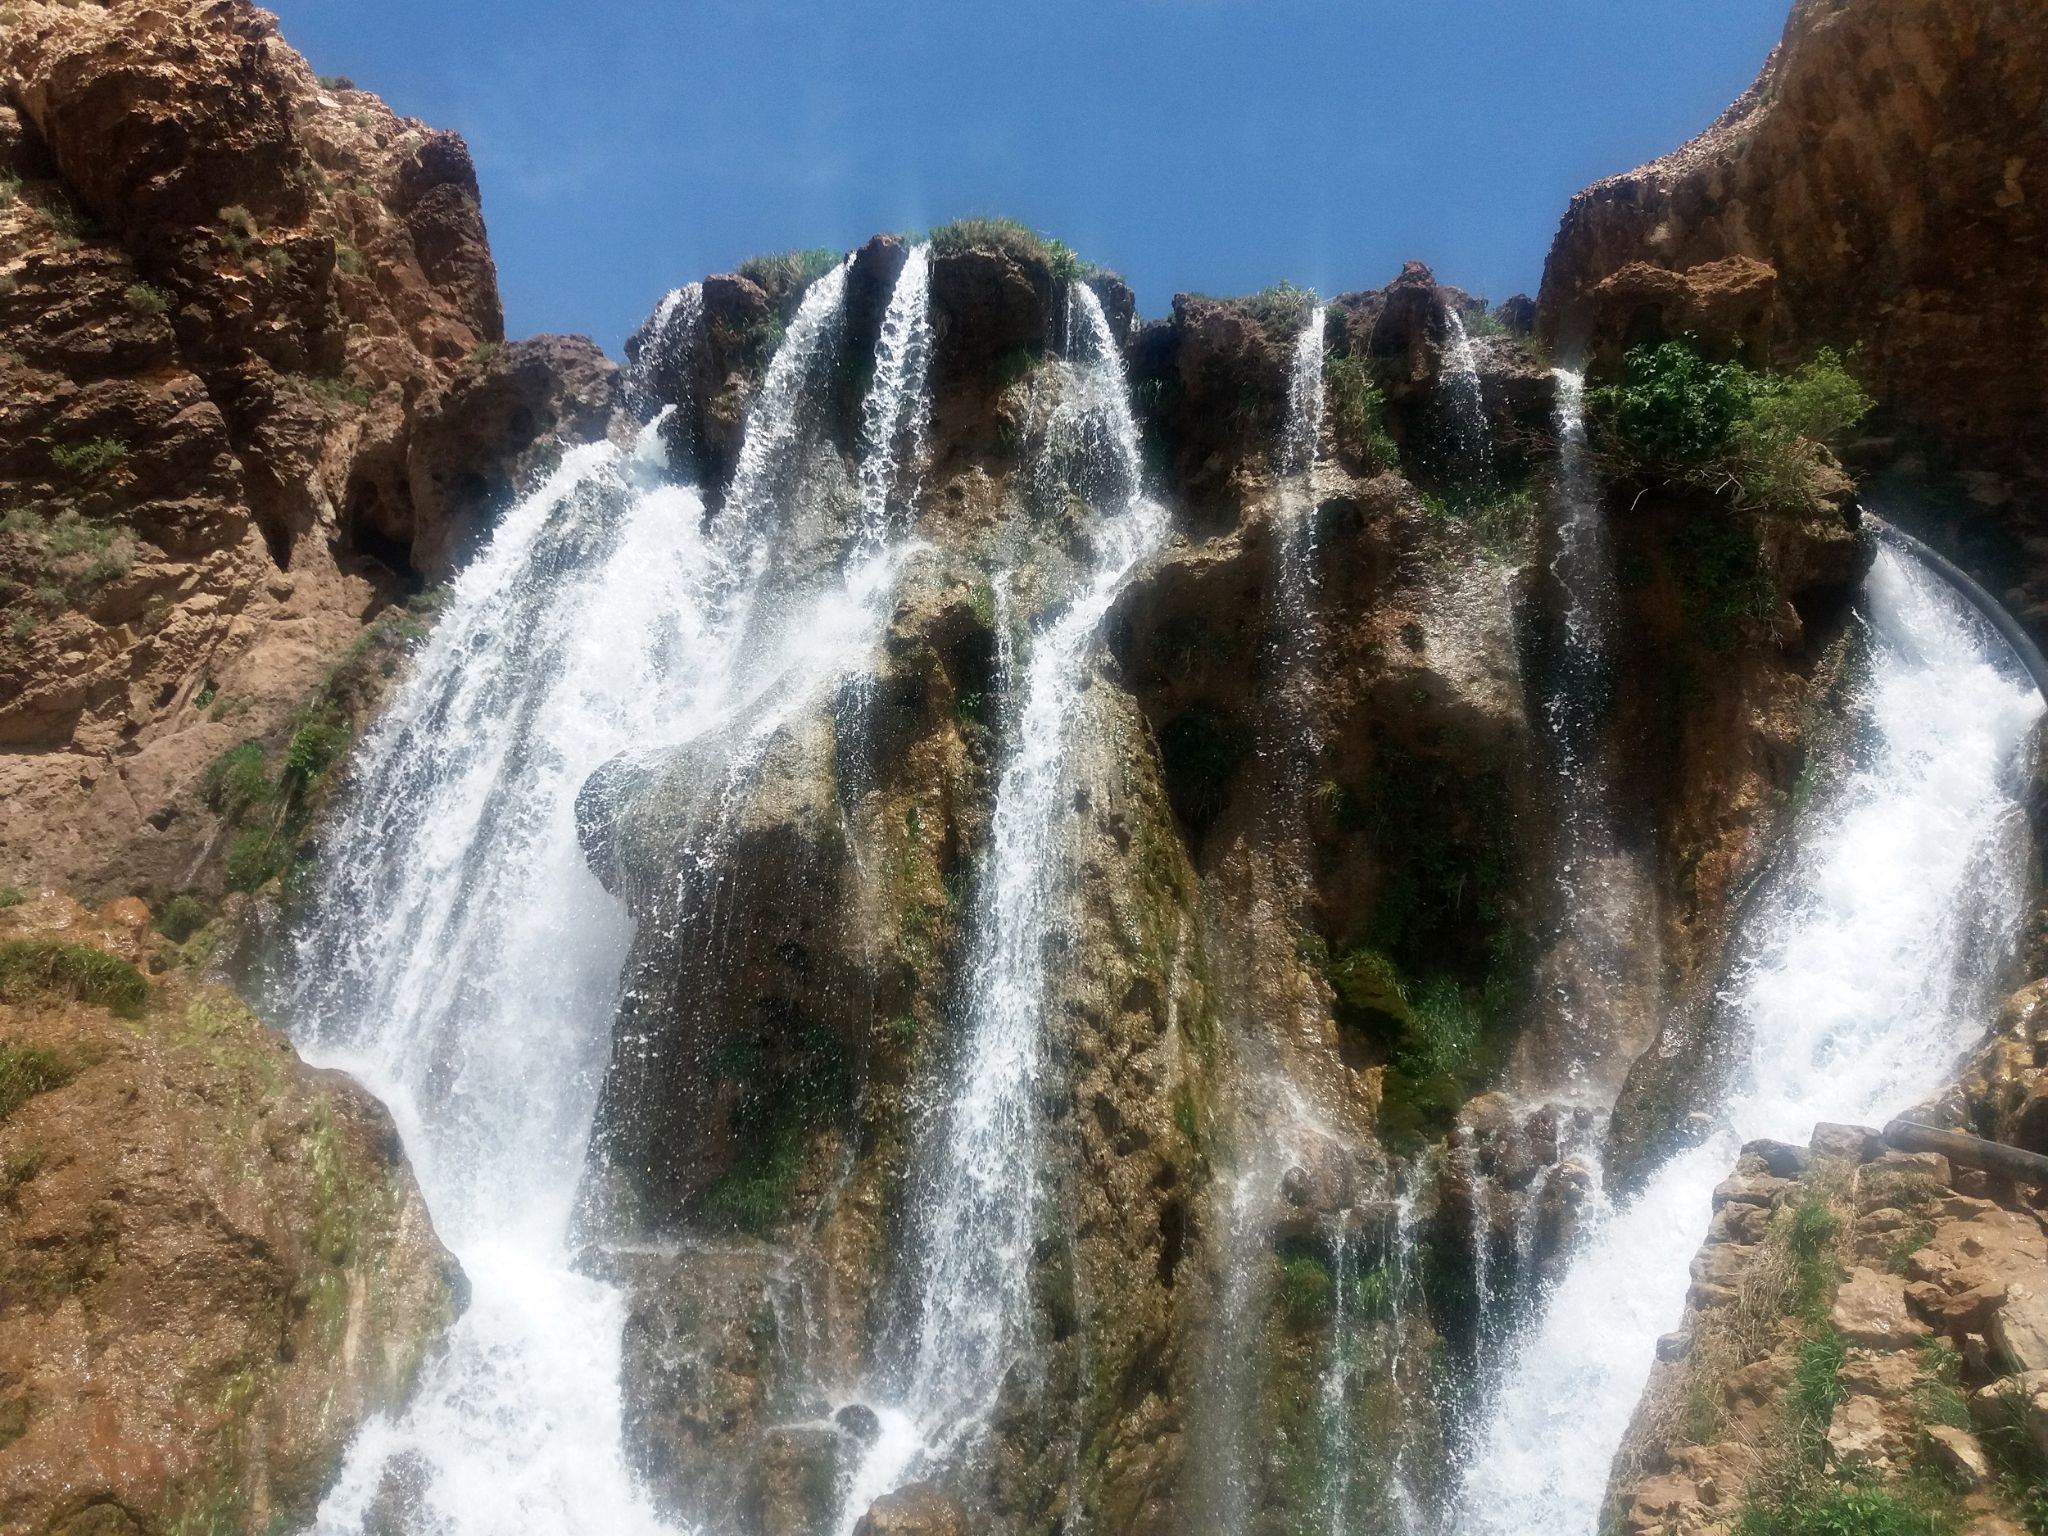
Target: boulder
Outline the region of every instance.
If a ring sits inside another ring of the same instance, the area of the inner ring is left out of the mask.
[[[1851,1345],[1876,1350],[1905,1349],[1929,1337],[1929,1328],[1908,1313],[1903,1277],[1858,1266],[1838,1289],[1831,1313],[1832,1324]]]
[[[855,1527],[854,1536],[966,1536],[967,1526],[964,1512],[958,1501],[930,1485],[914,1484],[875,1501]]]

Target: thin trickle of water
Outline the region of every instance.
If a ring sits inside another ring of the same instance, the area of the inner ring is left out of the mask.
[[[790,509],[772,493],[815,405],[843,288],[843,268],[807,294],[749,421],[740,477],[719,516],[662,471],[658,416],[629,456],[603,443],[570,451],[550,481],[505,515],[480,557],[455,581],[449,606],[394,700],[351,761],[351,787],[296,949],[285,1011],[309,1057],[351,1070],[392,1106],[438,1231],[463,1263],[473,1294],[401,1418],[372,1420],[358,1437],[318,1518],[321,1533],[360,1533],[391,1468],[419,1481],[424,1528],[440,1536],[490,1536],[520,1528],[603,1535],[667,1530],[638,1491],[621,1450],[621,1295],[574,1269],[570,1230],[632,924],[586,868],[574,818],[577,793],[595,770],[621,753],[654,755],[740,720],[752,742],[873,651],[893,561],[860,561],[837,583],[764,593],[761,580]]]
[[[1589,1536],[1596,1528],[1608,1470],[1648,1373],[1656,1336],[1680,1321],[1691,1259],[1707,1227],[1711,1192],[1742,1142],[1761,1136],[1804,1143],[1817,1121],[1878,1124],[1936,1090],[1983,1025],[2023,907],[2025,827],[2017,795],[2019,753],[2042,709],[2039,695],[2017,679],[2005,644],[1941,582],[1884,549],[1870,572],[1863,602],[1872,641],[1860,702],[1866,749],[1857,767],[1798,830],[1790,864],[1743,926],[1724,1003],[1750,1039],[1745,1070],[1729,1092],[1721,1135],[1668,1161],[1633,1202],[1617,1209],[1598,1198],[1591,1232],[1517,1356],[1465,1476],[1456,1529],[1471,1536]]]
[[[1443,305],[1448,335],[1443,383],[1458,474],[1469,483],[1479,485],[1490,477],[1492,469],[1491,434],[1487,423],[1475,349],[1461,314],[1454,305]]]
[[[982,910],[973,928],[963,1048],[919,1222],[922,1264],[919,1315],[899,1407],[881,1414],[885,1431],[854,1478],[840,1524],[849,1530],[873,1499],[920,1471],[939,1465],[978,1434],[1008,1365],[1028,1341],[1030,1256],[1042,1215],[1036,1086],[1043,1067],[1046,961],[1064,855],[1059,824],[1071,789],[1069,765],[1092,648],[1101,620],[1128,574],[1164,533],[1164,515],[1140,495],[1139,439],[1113,335],[1094,292],[1078,283],[1069,288],[1071,350],[1053,434],[1104,447],[1115,462],[1100,467],[1112,499],[1097,502],[1096,561],[1066,605],[1020,646],[1010,577],[996,580],[1002,694],[1016,705],[1004,727],[1005,759],[996,792]]]
[[[873,383],[863,407],[860,482],[862,510],[859,538],[870,547],[879,549],[891,536],[893,503],[900,494],[915,495],[915,478],[925,458],[930,422],[929,374],[932,352],[932,329],[929,308],[930,245],[921,243],[912,248],[897,279],[881,327]]]

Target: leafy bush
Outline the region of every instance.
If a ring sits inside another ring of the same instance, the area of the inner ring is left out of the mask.
[[[347,75],[337,74],[316,76],[317,82],[322,89],[328,91],[345,91],[357,89],[356,83]]]
[[[53,467],[77,480],[95,479],[124,460],[128,454],[127,446],[117,438],[102,436],[79,444],[52,448],[50,456]]]
[[[1324,361],[1325,415],[1336,452],[1362,468],[1374,472],[1398,469],[1398,449],[1386,426],[1384,396],[1372,374],[1368,359],[1358,355],[1329,355]]]
[[[0,943],[0,1001],[25,1002],[38,999],[65,998],[106,1007],[123,1016],[138,1016],[148,999],[148,983],[131,963],[94,947],[43,940],[14,940]]]
[[[150,315],[164,315],[170,307],[170,298],[164,291],[145,281],[141,281],[127,287],[123,295],[127,304],[134,313]]]
[[[1339,1002],[1348,1008],[1379,1013],[1397,1021],[1406,1021],[1410,1014],[1404,986],[1397,969],[1384,954],[1374,949],[1360,947],[1349,950],[1327,967],[1326,974]]]
[[[155,927],[174,943],[184,943],[209,922],[210,918],[205,905],[190,893],[178,893],[163,903],[155,916]]]
[[[1633,472],[1731,495],[1737,505],[1768,511],[1800,512],[1816,505],[1826,476],[1829,450],[1840,445],[1875,404],[1829,348],[1788,374],[1754,371],[1737,362],[1710,363],[1688,339],[1632,348],[1625,358],[1623,382],[1593,391],[1591,401],[1602,450]]]
[[[337,269],[346,274],[362,274],[366,269],[365,260],[358,249],[348,243],[337,243],[335,250],[335,261]]]
[[[20,195],[22,183],[18,177],[0,174],[0,210],[12,205]]]
[[[29,898],[18,888],[10,886],[0,887],[0,910],[24,904]]]
[[[1468,336],[1475,338],[1504,336],[1509,334],[1508,327],[1482,298],[1471,311],[1461,312],[1461,318]]]

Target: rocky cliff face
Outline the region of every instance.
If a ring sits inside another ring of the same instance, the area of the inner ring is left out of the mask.
[[[463,1277],[434,1236],[387,1113],[348,1077],[309,1069],[230,992],[179,969],[139,900],[119,899],[95,914],[55,896],[0,911],[0,1525],[19,1531],[265,1530],[306,1522],[358,1423],[403,1401],[422,1356],[463,1303]]]
[[[1628,344],[1689,332],[1756,361],[1799,361],[1824,344],[1842,350],[1883,409],[1859,462],[1887,474],[1889,509],[1959,547],[2038,631],[2048,613],[2036,541],[2048,495],[2048,442],[2037,363],[2048,282],[2040,258],[2048,196],[2048,145],[2043,142],[2048,16],[2027,0],[1798,0],[1781,42],[1750,91],[1701,137],[1653,164],[1596,184],[1573,199],[1545,268],[1540,325],[1562,350],[1606,369]]]
[[[371,616],[421,574],[436,578],[552,433],[602,435],[615,386],[612,368],[585,342],[502,349],[502,318],[473,168],[460,138],[393,115],[371,94],[315,78],[264,13],[240,3],[82,6],[29,2],[12,8],[0,46],[0,564],[8,614],[0,639],[0,790],[13,810],[0,837],[0,878],[19,885],[62,884],[91,895],[218,893],[225,841],[201,791],[206,764],[246,738],[274,742]]]

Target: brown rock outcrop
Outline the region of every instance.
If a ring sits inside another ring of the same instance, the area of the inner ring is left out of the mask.
[[[0,578],[8,619],[0,631],[0,877],[25,885],[54,880],[90,894],[216,885],[216,829],[198,794],[203,766],[241,739],[273,736],[415,566],[414,459],[431,505],[427,553],[437,575],[448,569],[447,502],[512,484],[535,453],[519,412],[593,436],[594,362],[576,358],[573,380],[537,387],[527,379],[534,353],[464,370],[502,338],[502,316],[471,161],[459,138],[395,116],[366,91],[322,84],[247,0],[72,5],[21,0],[0,32]],[[412,453],[414,421],[430,405],[436,430]]]
[[[1958,476],[1946,492],[1956,507],[1949,534],[1971,538],[1976,562],[2008,588],[2021,578],[2020,607],[2039,628],[2048,573],[2020,541],[2039,534],[2048,504],[2048,420],[2042,411],[2038,338],[2048,299],[2048,55],[2048,11],[2031,0],[1797,0],[1779,45],[1750,90],[1699,138],[1654,163],[1596,184],[1574,198],[1545,266],[1540,327],[1567,352],[1590,343],[1595,362],[1610,363],[1617,347],[1693,329],[1720,351],[1742,344],[1751,362],[1798,362],[1820,345],[1858,350],[1851,363],[1898,440],[1875,462],[1913,471],[1912,450],[1925,447]]]
[[[231,994],[177,969],[149,983],[122,962],[157,963],[145,907],[133,900],[111,903],[96,917],[63,898],[42,898],[0,913],[0,1363],[0,1526],[8,1530],[263,1530],[307,1522],[358,1423],[403,1401],[422,1356],[462,1303],[463,1277],[435,1238],[386,1112],[345,1075],[307,1068]]]

